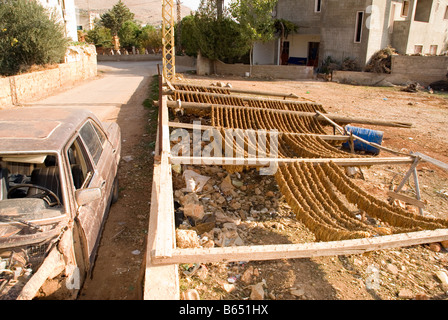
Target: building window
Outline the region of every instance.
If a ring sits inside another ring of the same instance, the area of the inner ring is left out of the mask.
[[[424,22],[428,23],[430,21],[431,13],[433,2],[433,0],[421,0],[417,1],[417,7],[416,5],[414,20],[417,21]]]
[[[414,48],[414,54],[422,54],[423,50],[423,45],[415,45]]]
[[[356,43],[360,43],[362,38],[362,31],[364,16],[364,12],[362,11],[358,11],[357,14],[356,18],[355,37],[354,42]]]
[[[430,50],[429,54],[432,55],[437,55],[438,45],[432,45],[430,46]]]
[[[406,17],[408,16],[409,8],[409,1],[403,1],[402,9],[401,14],[402,17]]]
[[[322,0],[315,0],[315,12],[321,12]]]

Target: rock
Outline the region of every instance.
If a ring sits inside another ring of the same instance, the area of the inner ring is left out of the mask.
[[[411,299],[415,296],[414,295],[411,290],[404,288],[405,289],[401,289],[398,294],[398,297],[402,299]]]
[[[181,300],[200,300],[200,297],[198,291],[194,289],[190,289],[182,293],[181,298]]]
[[[215,214],[215,218],[217,223],[223,223],[230,222],[235,223],[239,221],[234,221],[236,220],[228,216],[224,213],[220,211],[216,211]]]
[[[446,241],[442,241],[441,244],[443,248],[447,249],[448,247],[448,240],[444,240]]]
[[[196,231],[192,230],[188,230],[176,229],[176,243],[178,248],[198,248],[200,247],[198,235],[197,235]]]
[[[227,175],[226,178],[224,178],[220,186],[221,191],[225,194],[227,195],[231,194],[231,191],[233,191],[234,187],[230,178],[230,175]]]
[[[440,243],[432,243],[429,245],[429,249],[434,252],[440,252],[442,249],[442,247]]]
[[[251,288],[250,300],[264,300],[264,292],[263,283],[261,282],[254,285],[252,285]]]
[[[230,293],[236,289],[236,286],[233,284],[226,283],[222,283],[221,285],[226,292],[229,293]]]
[[[256,188],[255,187],[254,192],[256,195],[260,195],[262,192],[260,188]]]
[[[417,300],[429,300],[429,297],[425,294],[417,294],[414,299]]]
[[[238,201],[234,199],[235,200],[232,200],[229,204],[229,205],[233,210],[237,210],[241,209],[241,203]]]
[[[203,219],[205,214],[203,205],[191,203],[190,203],[183,207],[184,211],[184,214],[185,216],[193,218],[195,220],[199,220]]]
[[[243,182],[239,180],[233,179],[235,180],[232,180],[233,187],[234,186],[240,188],[243,186]]]
[[[448,287],[448,275],[446,271],[442,270],[441,270],[437,272],[436,271],[436,275],[438,279],[439,279],[442,284],[443,287]]]
[[[266,193],[266,197],[274,197],[275,195],[273,191],[269,191]]]
[[[254,274],[254,269],[251,265],[243,274],[241,277],[241,281],[247,285],[251,284],[253,282]]]
[[[399,271],[397,267],[395,265],[388,263],[390,264],[387,264],[386,268],[391,274],[396,275],[397,275]]]
[[[291,294],[298,297],[303,297],[305,295],[305,291],[304,290],[300,288],[296,289],[297,288],[291,288],[290,291]]]

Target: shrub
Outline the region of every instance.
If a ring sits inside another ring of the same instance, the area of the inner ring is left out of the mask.
[[[59,63],[63,60],[68,44],[68,40],[64,35],[64,28],[56,22],[54,13],[50,15],[41,5],[33,1],[21,0],[0,0],[0,75],[13,75],[27,70],[33,65],[41,65]]]

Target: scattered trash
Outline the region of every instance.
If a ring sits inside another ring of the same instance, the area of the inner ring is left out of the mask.
[[[411,82],[413,83],[409,83],[406,88],[401,89],[401,91],[413,93],[418,92],[420,88],[422,88],[420,84],[417,82]]]
[[[198,291],[194,289],[190,289],[182,293],[181,298],[181,300],[200,300],[200,297]]]
[[[124,161],[129,162],[133,160],[133,157],[129,155],[128,156],[124,156],[123,159]]]
[[[173,164],[172,166],[172,170],[178,174],[180,174],[182,169],[181,165],[179,164]]]
[[[197,192],[195,193],[201,192],[203,188],[210,178],[211,177],[204,176],[199,174],[192,170],[185,170],[183,176],[184,177],[186,184],[186,188],[182,189],[182,191],[187,192]]]
[[[139,255],[141,253],[140,250],[135,250],[131,252],[133,255]]]

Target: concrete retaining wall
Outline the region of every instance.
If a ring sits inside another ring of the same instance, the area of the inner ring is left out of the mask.
[[[392,56],[392,70],[391,74],[382,74],[362,72],[342,71],[333,71],[333,81],[352,84],[372,86],[405,85],[411,82],[417,82],[423,86],[427,86],[431,83],[440,80],[444,80],[448,71],[448,56]]]
[[[162,60],[162,55],[160,54],[141,54],[120,55],[116,54],[114,55],[97,55],[97,60],[98,62],[107,61],[153,61]]]
[[[94,46],[86,46],[79,48],[69,48],[66,57],[66,63],[56,65],[55,68],[10,77],[0,78],[0,108],[38,100],[50,95],[55,91],[61,88],[73,85],[75,82],[88,79],[97,76],[97,71],[96,52]]]
[[[217,74],[226,75],[247,76],[251,71],[251,76],[257,78],[263,78],[286,79],[292,80],[313,79],[313,67],[301,66],[295,66],[289,65],[285,66],[281,65],[253,65],[251,70],[250,65],[244,64],[226,64],[220,61],[210,61],[209,59],[198,56],[197,63],[197,68],[196,70],[198,75],[207,75],[216,73]]]

